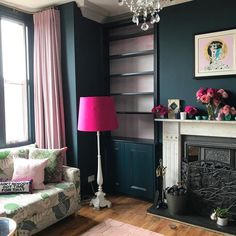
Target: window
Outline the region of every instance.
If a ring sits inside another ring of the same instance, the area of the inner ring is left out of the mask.
[[[29,95],[30,90],[28,50],[28,28],[23,21],[2,17],[0,21],[0,71],[1,75],[0,80],[0,118],[0,147],[14,146],[18,144],[28,143],[32,137],[29,131],[31,130],[30,125],[30,112]]]

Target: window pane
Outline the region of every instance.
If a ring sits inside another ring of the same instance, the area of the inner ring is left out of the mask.
[[[18,22],[13,21],[6,19],[1,19],[2,41],[2,48],[3,70],[4,85],[5,113],[5,117],[6,139],[7,144],[12,143],[28,140],[28,126],[27,103],[27,73],[26,64],[25,31],[25,26]]]
[[[17,142],[22,141],[26,141],[28,138],[27,131],[27,111],[26,102],[24,101],[25,87],[24,85],[10,84],[5,83],[5,98],[6,104],[5,109],[6,131],[6,139],[7,143]]]

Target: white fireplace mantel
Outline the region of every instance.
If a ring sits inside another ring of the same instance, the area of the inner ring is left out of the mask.
[[[182,154],[181,145],[181,135],[207,136],[212,137],[217,137],[236,138],[236,121],[219,121],[197,120],[190,120],[168,119],[155,119],[155,121],[163,123],[163,165],[167,167],[165,179],[165,187],[171,186],[175,184],[181,180],[181,152]]]

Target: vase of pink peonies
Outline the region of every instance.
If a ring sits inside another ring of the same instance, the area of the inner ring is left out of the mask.
[[[229,98],[228,97],[228,93],[223,89],[206,88],[201,88],[197,91],[196,96],[197,101],[201,103],[206,106],[206,108],[208,115],[208,120],[215,120],[221,108],[225,103],[225,99]]]

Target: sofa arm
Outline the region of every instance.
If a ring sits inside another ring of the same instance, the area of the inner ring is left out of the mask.
[[[63,167],[63,180],[67,182],[73,182],[75,185],[78,195],[78,199],[80,202],[80,169],[74,167],[64,166]]]

